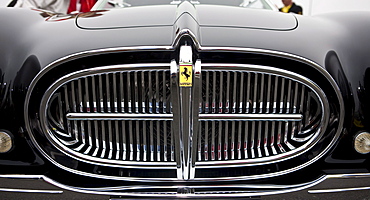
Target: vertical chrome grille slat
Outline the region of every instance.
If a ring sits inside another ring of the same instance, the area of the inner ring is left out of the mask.
[[[128,149],[129,147],[128,151],[129,155],[128,156],[128,160],[132,161],[133,159],[134,161],[134,145],[133,132],[133,128],[134,128],[131,120],[129,121],[128,122],[128,127],[126,128],[130,129],[127,131],[129,132],[128,137]]]
[[[159,82],[160,84],[159,80],[158,71],[157,71],[153,72],[153,73],[155,77],[155,79],[153,83],[155,83],[155,92],[154,90],[155,95],[153,97],[154,99],[153,106],[155,106],[155,108],[153,112],[155,113],[159,113]]]
[[[230,153],[231,157],[230,155],[231,158],[230,159],[234,160],[235,158],[236,147],[235,146],[235,123],[237,122],[231,122],[231,139],[230,146],[231,144],[230,149]]]
[[[167,113],[167,108],[168,104],[167,100],[166,79],[166,74],[164,70],[162,73],[162,94],[161,98],[163,99],[161,99],[162,105],[162,112],[163,114]],[[166,153],[168,152],[166,151],[165,151]]]
[[[249,143],[250,139],[249,141],[249,122],[248,121],[244,122],[245,124],[245,128],[244,143],[244,159],[248,159],[249,158],[248,153],[248,149],[250,144]]]
[[[266,105],[266,112],[264,113],[270,113],[270,108],[271,98],[270,100],[271,96],[271,87],[273,87],[271,83],[271,74],[268,75],[267,90]]]
[[[216,130],[215,121],[210,122],[212,123],[211,126],[212,135],[211,140],[211,160],[215,160],[215,134]]]
[[[160,122],[158,121],[156,121],[156,133],[155,135],[157,139],[156,144],[157,156],[155,157],[157,157],[156,161],[161,161],[161,147],[160,140],[161,142],[160,126]]]
[[[167,127],[167,123],[165,120],[163,123],[163,132],[164,130],[163,137],[163,143],[164,141],[163,148],[163,153],[164,161],[168,161],[168,138]]]
[[[153,98],[152,83],[152,73],[150,70],[148,73],[148,100],[149,106],[148,104],[149,109],[149,113],[154,113],[153,108]]]
[[[197,142],[198,140],[197,148],[198,152],[197,159],[198,157],[197,161],[201,161],[202,159],[202,134],[198,134],[198,139]],[[199,133],[202,133],[203,124],[201,121],[199,124]],[[205,153],[204,146],[203,148],[203,149]]]
[[[119,106],[120,109],[119,110],[120,112],[125,113],[125,103],[126,97],[125,99],[124,83],[123,72],[122,72],[120,73],[119,74],[120,85],[119,86],[120,90],[119,88],[120,93],[119,97],[120,101]]]
[[[228,141],[229,135],[229,122],[225,122],[224,137],[223,153],[223,158],[224,160],[228,160],[229,159],[228,156],[228,149],[229,145]],[[219,160],[221,160],[222,159],[221,154]],[[220,132],[222,131],[221,129]]]
[[[216,113],[216,76],[217,78],[216,73],[218,72],[213,72],[212,81],[213,79],[212,90],[212,95],[211,93],[212,99],[212,113]]]
[[[146,83],[145,73],[143,70],[141,73],[141,96],[140,94],[141,100],[137,101],[139,102],[143,102],[141,104],[141,113],[146,113],[146,109],[148,106],[148,99],[146,99],[146,85],[147,81]]]
[[[122,156],[122,160],[127,160],[127,154],[128,150],[126,150],[130,147],[127,146],[127,139],[126,134],[122,134],[122,147],[123,151]],[[126,132],[127,128],[126,129],[126,124],[127,122],[126,121],[122,121],[121,123],[122,127],[121,131],[123,132],[121,133]]]
[[[109,81],[110,77],[109,79],[109,74],[105,74],[104,79],[105,77],[105,91],[106,95],[105,93],[106,98],[104,100],[104,96],[102,96],[102,100],[103,98],[105,112],[111,113],[109,112],[113,112],[115,111],[111,109],[114,109],[114,104],[112,107],[113,100],[112,102],[111,96],[111,92],[110,85],[111,85]]]
[[[109,146],[108,159],[112,159],[113,155],[113,141],[114,143],[113,139],[112,126],[112,121],[108,121],[107,124],[108,122],[108,136],[109,140],[108,138],[109,144],[108,142]]]
[[[127,72],[126,75],[126,93],[125,93],[127,96],[126,100],[127,106],[124,106],[127,108],[127,112],[130,113],[134,112],[133,111],[133,107],[134,103],[132,99],[131,80],[130,82],[131,78],[131,73],[133,72]]]
[[[217,158],[218,160],[222,160],[222,145],[223,147],[222,140],[222,132],[227,130],[223,128],[223,123],[225,123],[221,121],[218,123],[218,127],[219,128],[215,128],[217,132],[216,131],[216,135],[218,135],[217,144]],[[217,127],[217,123],[215,123],[216,127]],[[226,136],[226,133],[225,134]]]
[[[242,153],[241,151],[242,145],[242,122],[238,122],[238,134],[237,149],[237,158],[239,161],[242,157]]]
[[[225,108],[225,113],[230,113],[230,86],[229,88],[230,84],[230,72],[226,72],[227,80],[226,79],[227,83],[226,81],[227,87],[226,85],[225,101],[226,99]],[[221,100],[220,102],[222,102]]]
[[[209,151],[208,136],[208,129],[209,131],[208,126],[209,122],[205,121],[207,122],[204,122],[205,126],[205,136],[203,137],[205,137],[204,141],[205,139],[204,144],[205,142],[204,147],[204,160],[207,161],[208,161],[209,157],[208,153]]]
[[[280,151],[280,152],[285,153],[286,151],[282,145],[283,141],[282,132],[281,134],[282,130],[282,123],[280,120],[278,123],[278,128],[277,141],[277,145]]]
[[[150,161],[154,161],[154,138],[153,140],[154,132],[153,121],[150,121],[150,127],[149,125],[150,133]]]
[[[215,88],[219,88],[219,92],[216,91],[216,89],[214,89],[214,94],[216,98],[215,97],[214,104],[216,105],[216,109],[215,113],[228,113],[227,106],[227,104],[223,104],[224,95],[223,86],[224,81],[224,77],[222,73],[220,73],[219,83],[219,87],[217,84],[217,81],[216,81],[214,86]],[[226,94],[228,94],[228,91],[226,91]],[[219,103],[215,103],[217,102],[217,98]],[[223,108],[225,105],[225,111]],[[217,80],[217,76],[215,76],[216,78]],[[227,90],[229,89],[227,88],[226,88]],[[218,93],[219,95],[217,95]],[[218,98],[216,97],[218,96]],[[226,101],[227,102],[227,98]]]
[[[101,122],[100,125],[101,131],[100,133],[101,135],[102,149],[100,157],[103,158],[105,158],[106,153],[107,149],[107,145],[106,130],[105,121],[99,121]]]
[[[257,133],[256,130],[256,122],[254,121],[250,122],[252,123],[251,134],[247,134],[250,135],[250,144],[251,158],[255,158],[256,157],[255,148],[256,143],[255,140],[255,135],[253,134]]]
[[[256,144],[257,142],[257,157],[262,157],[261,147],[262,139],[262,123],[260,120],[258,123],[257,133],[258,132],[257,136],[258,138]]]
[[[250,108],[251,104],[250,100],[251,94],[250,95],[251,91],[251,86],[250,88],[251,84],[250,86],[251,82],[251,73],[247,73],[247,83],[245,84],[247,89],[247,93],[245,103],[246,101],[246,112],[244,113],[250,113]]]
[[[288,87],[287,91],[286,104],[285,109],[286,107],[286,113],[290,113],[291,99],[291,95],[292,85],[291,80],[288,80]]]
[[[234,72],[233,74],[233,78],[234,82],[233,82],[232,101],[232,109],[231,113],[237,113],[237,93],[236,95],[237,91],[236,93],[237,87],[237,72]]]
[[[115,140],[116,151],[116,155],[115,159],[117,160],[121,160],[121,144],[123,144],[122,140],[120,138],[119,123],[118,121],[114,121],[115,126],[114,130]]]
[[[280,89],[281,87],[280,102],[280,107],[279,112],[280,114],[283,113],[284,106],[284,102],[285,86],[285,79],[282,79],[281,85]]]
[[[268,129],[269,131],[269,122],[265,122],[264,135],[263,139],[262,143],[263,141],[264,156],[268,157],[270,154],[267,147],[268,147],[268,140],[270,137]]]
[[[95,140],[95,144],[96,146],[94,151],[92,155],[94,157],[96,157],[100,148],[100,141],[99,136],[97,132],[99,128],[98,126],[98,122],[96,120],[92,121],[94,122],[94,130]]]
[[[259,112],[257,113],[264,113],[264,110],[262,110],[266,107],[263,106],[265,102],[264,99],[264,95],[265,75],[263,74],[261,74],[260,89],[260,93],[259,100],[258,105],[259,103]]]
[[[272,150],[272,154],[274,155],[278,154],[275,146],[276,142],[275,132],[276,127],[275,123],[277,122],[274,121],[272,122],[271,123],[271,128],[270,143],[270,149]]]
[[[88,121],[87,124],[87,128],[88,126],[87,132],[89,133],[89,137],[88,142],[89,140],[89,144],[88,148],[84,151],[84,154],[90,154],[90,152],[93,146],[92,132],[91,125],[91,121]]]
[[[145,121],[141,122],[143,123],[143,135],[142,133],[143,137],[143,161],[147,161],[148,159],[148,149],[147,134],[147,122]]]
[[[206,76],[206,87],[205,104],[204,102],[205,106],[205,113],[209,113],[210,101],[210,97],[209,92],[210,90],[208,82],[209,84],[210,82],[210,78],[209,80],[210,73],[207,73]]]
[[[141,160],[140,158],[141,154],[140,156],[141,148],[140,150],[141,145],[139,144],[141,144],[140,139],[141,138],[140,135],[140,128],[139,128],[140,126],[139,121],[136,121],[135,124],[135,136],[136,140],[135,143],[136,141],[135,149],[136,153],[135,158],[136,156],[136,161],[140,161]]]
[[[243,112],[243,108],[245,107],[246,101],[244,99],[244,88],[245,90],[244,83],[244,73],[240,73],[240,81],[239,85],[240,89],[239,94],[240,95],[239,98],[239,103],[240,101],[239,108],[239,112],[238,112],[239,114]]]
[[[97,107],[96,105],[97,109],[97,112],[106,112],[103,99],[103,92],[102,79],[102,75],[98,75],[97,80],[96,80],[98,83],[97,91],[96,93],[97,97],[96,101]]]
[[[112,112],[116,112],[115,113],[119,112],[119,109],[120,105],[119,107],[120,102],[118,98],[117,97],[117,92],[118,90],[117,85],[118,87],[117,82],[117,73],[114,73],[112,76],[112,86],[113,98],[112,102],[114,107],[112,108],[114,108]]]
[[[132,102],[133,108],[133,113],[139,113],[139,107],[142,106],[138,104],[139,100],[139,95],[140,87],[139,89],[140,84],[138,82],[138,72],[136,71],[134,72],[133,73],[134,78],[133,85],[133,90],[132,90],[134,93]]]

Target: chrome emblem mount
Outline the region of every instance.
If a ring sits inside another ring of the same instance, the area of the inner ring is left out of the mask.
[[[180,54],[179,65],[173,60],[171,63],[171,84],[172,96],[174,104],[173,109],[173,133],[175,134],[176,146],[175,153],[176,151],[176,156],[177,178],[181,180],[190,180],[195,178],[195,166],[197,141],[199,129],[199,103],[201,80],[201,67],[200,60],[197,60],[195,64],[193,64],[192,55],[192,50],[191,46],[180,46]]]
[[[192,87],[193,77],[193,71],[192,54],[192,50],[190,46],[182,46],[180,52],[179,71],[180,72],[179,79],[179,83],[180,87]]]

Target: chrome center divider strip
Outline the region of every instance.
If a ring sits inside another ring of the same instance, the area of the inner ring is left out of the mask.
[[[179,82],[179,93],[173,94],[179,96],[179,108],[177,114],[174,109],[174,114],[179,116],[180,130],[175,130],[174,134],[179,138],[177,143],[180,149],[174,153],[179,154],[179,160],[177,160],[178,165],[177,178],[181,180],[185,180],[194,179],[194,177],[191,177],[191,171],[193,160],[192,153],[193,143],[193,131],[194,119],[193,115],[197,115],[199,112],[193,113],[194,101],[193,88],[196,87],[193,83],[194,78],[193,74],[192,47],[190,46],[180,46],[179,65],[178,77],[177,81]]]

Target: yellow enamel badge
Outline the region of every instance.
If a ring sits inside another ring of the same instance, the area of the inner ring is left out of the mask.
[[[180,64],[180,70],[179,83],[180,87],[192,87],[192,64],[190,63],[182,63],[184,64]]]

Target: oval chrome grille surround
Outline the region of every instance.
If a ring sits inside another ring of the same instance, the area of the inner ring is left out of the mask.
[[[172,125],[173,116],[177,114],[172,112],[172,95],[179,95],[171,92],[170,83],[169,64],[143,64],[139,65],[125,65],[102,67],[79,71],[63,77],[54,83],[45,94],[41,103],[40,117],[43,130],[50,141],[63,153],[82,161],[99,165],[134,168],[155,168],[168,169],[175,168],[175,147],[174,136],[177,132]],[[328,120],[328,103],[324,93],[315,83],[300,75],[284,70],[263,66],[231,64],[203,64],[202,69],[202,91],[199,108],[199,117],[200,131],[197,147],[196,168],[222,167],[254,165],[277,162],[297,156],[309,150],[322,136]]]

